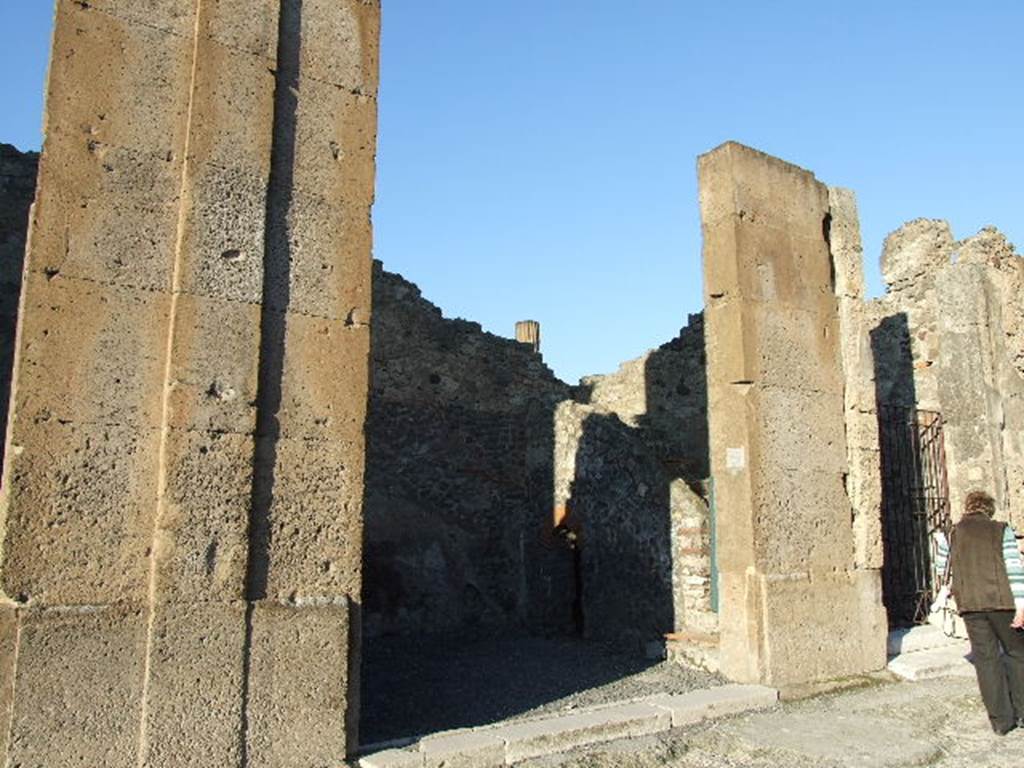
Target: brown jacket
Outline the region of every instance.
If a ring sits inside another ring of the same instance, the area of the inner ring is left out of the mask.
[[[1014,610],[1014,602],[1003,556],[1002,543],[1006,524],[992,520],[983,514],[966,514],[953,529],[950,546],[950,567],[953,592],[959,613],[1000,610]]]

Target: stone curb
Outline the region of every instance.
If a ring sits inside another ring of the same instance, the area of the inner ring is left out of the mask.
[[[616,739],[658,733],[710,719],[774,705],[778,700],[778,690],[764,686],[732,684],[678,695],[660,694],[633,701],[590,708],[571,713],[473,729],[445,732],[429,736],[406,748],[387,749],[360,758],[358,765],[363,768],[497,768],[531,758],[563,752],[574,748]]]

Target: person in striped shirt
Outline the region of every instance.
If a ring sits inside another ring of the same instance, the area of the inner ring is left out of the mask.
[[[1009,525],[992,519],[995,509],[994,498],[982,491],[972,491],[965,499],[964,515],[952,531],[948,548],[944,537],[940,537],[936,562],[940,573],[945,572],[947,556],[953,596],[966,628],[981,695],[994,731],[1002,735],[1024,724],[1024,566],[1013,529]]]

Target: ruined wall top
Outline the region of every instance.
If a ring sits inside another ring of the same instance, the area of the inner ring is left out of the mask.
[[[484,331],[478,322],[444,318],[440,308],[423,298],[418,287],[400,275],[386,271],[380,261],[375,261],[373,278],[372,383],[373,396],[393,401],[443,403],[479,410],[515,410],[530,400],[555,401],[567,398],[569,389],[528,345]]]
[[[920,218],[908,222],[887,236],[884,243],[881,259],[881,268],[883,279],[890,291],[914,290],[926,276],[933,275],[944,266],[950,263],[955,246],[955,242],[949,222],[942,220]]]

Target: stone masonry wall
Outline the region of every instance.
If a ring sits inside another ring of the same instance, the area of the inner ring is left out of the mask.
[[[671,574],[673,613],[668,632],[713,632],[717,627],[717,615],[712,608],[711,519],[706,484],[709,473],[706,361],[703,315],[695,314],[676,338],[622,365],[613,374],[585,377],[581,382],[582,396],[595,414],[587,423],[594,432],[608,432],[613,428],[606,414],[612,414],[620,420],[621,447],[633,446],[634,463],[648,470],[640,479],[632,469],[622,477],[631,480],[634,493],[639,483],[651,492],[635,496],[644,512],[621,518],[648,529],[669,526],[671,547],[658,555],[668,559]],[[570,480],[580,471],[574,464],[564,467],[559,463],[559,475]],[[580,436],[570,429],[571,438],[563,441],[568,445],[580,445]],[[560,449],[559,457],[573,455],[568,449]],[[585,461],[583,475],[593,473]],[[559,445],[565,437],[564,430],[559,429]],[[604,472],[609,480],[614,472]]]
[[[129,768],[198,765],[276,767],[340,764],[357,741],[361,512],[370,315],[370,213],[374,180],[379,4],[370,0],[236,2],[57,0],[37,194],[26,255],[0,518],[0,764]]]
[[[375,265],[371,398],[367,426],[367,450],[364,613],[366,634],[516,630],[570,632],[616,642],[650,641],[684,626],[710,631],[716,623],[710,604],[710,526],[707,503],[687,485],[706,465],[702,322],[698,315],[676,339],[605,377],[589,377],[574,389],[557,380],[530,346],[483,332],[476,323],[447,319],[409,282]]]
[[[589,391],[588,403],[613,412],[626,423],[640,430],[644,440],[659,459],[679,474],[696,482],[708,477],[707,390],[703,315],[690,315],[689,321],[676,338],[637,358],[621,364],[618,371],[610,374],[585,377],[580,385]]]
[[[1018,527],[1024,525],[1024,334],[1024,260],[998,230],[987,227],[974,236],[957,242],[947,221],[920,219],[909,222],[888,236],[882,254],[883,275],[889,290],[883,297],[867,304],[878,402],[916,407],[941,412],[945,423],[945,445],[953,518],[958,519],[966,493],[973,488],[986,489],[996,497],[1001,519],[1009,519]]]
[[[843,324],[836,288],[838,271],[831,248],[831,203],[829,190],[807,171],[731,141],[702,156],[698,162],[704,253],[711,467],[716,497],[721,600],[720,661],[723,673],[737,680],[775,684],[799,683],[874,670],[884,666],[886,629],[878,571],[857,561],[853,510],[845,483],[850,461],[846,439],[847,385],[840,334]]]
[[[556,378],[529,345],[483,332],[477,323],[443,318],[441,310],[422,298],[416,286],[376,264],[373,277],[374,305],[371,364],[372,385],[367,428],[364,618],[367,634],[523,630],[570,631],[575,587],[570,553],[552,534],[553,413],[557,403],[570,398],[570,388]]]
[[[580,571],[582,629],[584,636],[637,646],[686,629],[710,632],[717,626],[710,604],[710,532],[707,503],[682,478],[674,476],[645,440],[643,433],[604,407],[576,402],[562,402],[556,413],[555,507],[565,513],[560,523],[576,549]]]
[[[38,164],[38,153],[21,153],[10,145],[0,143],[0,435],[6,434],[7,419],[14,354],[15,336],[30,207],[34,199]],[[0,446],[0,463],[4,457]]]

